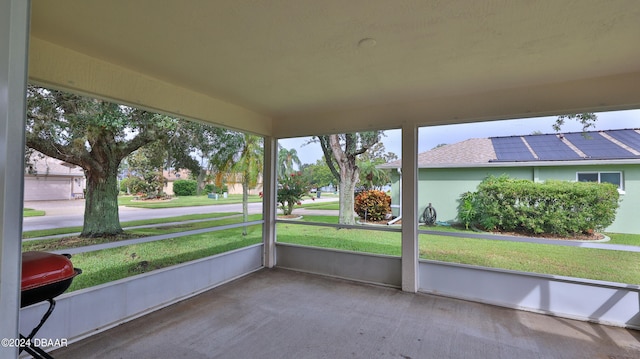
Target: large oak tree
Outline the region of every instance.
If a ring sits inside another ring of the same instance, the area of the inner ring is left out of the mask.
[[[54,90],[50,90],[34,86],[29,86],[27,96],[28,109],[27,114],[26,141],[27,146],[49,156],[83,168],[87,182],[86,199],[82,237],[94,237],[116,235],[123,231],[119,222],[117,177],[118,169],[122,159],[137,149],[160,139],[166,138],[168,130],[175,125],[175,119],[134,108]]]
[[[355,224],[354,209],[354,197],[355,187],[359,180],[359,170],[357,164],[357,158],[379,142],[382,131],[369,131],[365,132],[318,136],[326,162],[331,171],[338,182],[339,194],[339,224]]]

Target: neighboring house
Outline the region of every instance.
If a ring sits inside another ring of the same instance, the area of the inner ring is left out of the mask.
[[[164,192],[169,195],[173,195],[173,184],[176,180],[183,179],[189,179],[190,171],[182,168],[179,172],[175,171],[170,171],[164,170],[163,173],[164,178],[166,179],[164,187]],[[227,186],[229,194],[242,194],[242,184],[240,181],[240,176],[228,176],[233,178],[228,179],[225,184]],[[249,195],[257,195],[263,191],[262,182],[262,176],[260,176],[256,187],[249,190]]]
[[[35,151],[30,157],[29,163],[32,165],[29,170],[25,171],[24,180],[24,201],[57,200],[64,200],[84,198],[84,191],[86,187],[86,182],[84,172],[82,168],[78,166],[53,158],[47,156]]]
[[[243,194],[242,178],[239,174],[234,176],[229,176],[226,183],[230,194]],[[263,183],[262,174],[260,174],[258,178],[256,186],[248,191],[249,195],[257,195],[263,191]]]
[[[622,233],[640,233],[640,222],[637,217],[640,212],[640,129],[626,129],[574,133],[516,136],[472,139],[436,148],[418,155],[418,209],[420,215],[430,202],[436,210],[438,221],[457,221],[457,209],[459,196],[466,191],[476,191],[478,185],[486,176],[506,174],[512,177],[532,180],[538,182],[551,180],[610,182],[618,186],[621,200],[614,223],[606,231]],[[397,160],[380,166],[380,168],[399,169],[392,172],[392,194],[393,204],[397,205],[400,191],[401,162]]]
[[[173,189],[173,185],[176,180],[185,179],[189,179],[190,171],[185,169],[180,169],[179,171],[171,170],[172,171],[167,170],[163,170],[163,176],[165,179],[164,186],[163,190],[165,194],[170,195],[174,195]]]

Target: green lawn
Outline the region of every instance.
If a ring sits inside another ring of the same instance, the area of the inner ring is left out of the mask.
[[[606,244],[614,244],[625,245],[640,246],[640,235],[636,234],[604,233],[611,239]],[[482,233],[471,230],[466,230],[458,227],[452,226],[436,225],[438,226],[429,226],[421,225],[418,230],[428,230],[453,233]],[[339,219],[335,216],[308,215],[303,217],[303,221],[307,222],[332,223],[337,224]]]
[[[231,194],[225,199],[221,197],[217,200],[209,198],[207,195],[195,196],[187,196],[175,197],[170,200],[161,202],[145,201],[137,201],[134,196],[119,196],[118,199],[119,205],[130,207],[144,208],[148,208],[152,209],[157,208],[166,208],[185,207],[200,206],[224,204],[242,203],[242,194]],[[260,202],[263,200],[257,195],[249,195],[249,202]]]
[[[307,203],[300,206],[294,207],[297,208],[302,207],[302,208],[318,210],[339,210],[339,202],[335,201],[336,202],[325,202]]]
[[[634,284],[640,284],[640,253],[527,243],[420,234],[419,239],[420,258],[434,260],[531,272]],[[183,262],[200,258],[261,242],[261,225],[249,226],[249,235],[243,236],[240,228],[226,230],[74,255],[73,260],[75,266],[83,269],[84,273],[75,280],[71,290],[76,290]],[[356,229],[339,229],[328,227],[303,225],[282,221],[277,224],[278,242],[288,243],[344,250],[397,256],[401,255],[400,232],[375,231]],[[217,226],[241,222],[241,217],[218,219],[203,216],[222,216],[230,213],[219,214],[193,215],[174,218],[129,222],[122,225],[155,224],[205,218],[212,219],[207,221],[129,230],[128,236],[149,236]],[[94,244],[113,239],[71,241],[62,239],[23,241],[23,250],[49,250]],[[610,234],[613,243],[640,246],[640,235]],[[305,216],[304,221],[323,223],[337,223],[337,216]],[[464,231],[450,227],[437,227],[451,232]],[[260,214],[250,216],[250,220],[260,220]]]
[[[45,215],[45,211],[41,210],[37,210],[29,208],[23,208],[23,217],[30,217],[39,216],[43,216]]]
[[[530,243],[465,238],[420,234],[419,239],[420,257],[426,259],[530,272],[634,284],[640,284],[640,253]]]
[[[606,243],[626,245],[640,246],[640,235],[632,234],[610,233],[605,234],[610,237],[611,240]]]
[[[426,259],[546,274],[566,276],[634,284],[640,284],[640,253],[529,243],[420,234],[419,239],[420,257]],[[339,229],[324,227],[315,227],[290,223],[279,223],[277,231],[279,242],[362,252],[400,256],[401,252],[400,234],[392,232],[372,231],[353,229]],[[640,235],[616,234],[608,234],[612,239],[609,244],[640,245]],[[314,222],[337,223],[335,217],[313,216],[305,216],[304,221]],[[466,232],[452,227],[437,227],[438,230],[444,229],[451,232]],[[423,227],[432,229],[436,227]]]
[[[193,214],[174,217],[153,219],[142,220],[121,222],[121,226],[124,228],[144,225],[159,224],[193,220],[210,219],[234,215],[239,214],[235,212],[215,212],[217,213]],[[78,233],[82,231],[82,227],[64,227],[62,228],[56,228],[52,229],[27,231],[23,232],[23,238],[26,239],[43,237],[66,234],[73,233]]]
[[[242,235],[242,228],[231,229],[146,243],[125,246],[117,248],[78,254],[74,255],[72,259],[74,266],[83,269],[83,274],[74,280],[70,290],[77,290],[138,274],[197,259],[262,242],[262,230],[261,225],[248,226],[248,232],[246,236]],[[242,216],[235,216],[231,218],[213,219],[209,221],[185,223],[176,225],[134,229],[128,230],[123,238],[80,239],[76,237],[70,237],[54,239],[26,241],[22,243],[23,251],[36,250],[45,251],[84,246],[133,238],[180,232],[203,228],[208,228],[242,222]],[[176,221],[176,218],[160,220],[138,221],[132,223],[141,224],[156,224]],[[260,220],[261,214],[249,215],[249,221]],[[193,216],[184,216],[179,218],[189,218]],[[225,214],[219,212],[218,217]]]
[[[328,227],[319,227],[285,223],[278,223],[277,230],[277,238],[278,242],[312,246],[378,254],[383,254],[401,256],[400,237],[400,233],[351,229],[339,229]]]
[[[247,235],[243,237],[241,228],[230,229],[221,231],[140,244],[74,255],[72,259],[74,266],[83,270],[82,274],[74,279],[69,291],[77,290],[105,283],[177,264],[217,254],[262,242],[262,229],[260,225],[249,226]]]
[[[242,223],[242,216],[234,216],[230,218],[214,219],[205,221],[177,223],[172,225],[162,225],[155,227],[136,228],[127,230],[124,235],[114,238],[85,238],[69,237],[37,240],[23,241],[22,246],[22,251],[46,251],[59,250],[67,248],[74,248],[104,243],[113,242],[135,238],[152,236],[171,233],[175,233],[239,223]],[[131,223],[157,224],[162,224],[176,222],[176,218],[183,218],[181,217],[174,217],[172,218],[165,218],[164,221],[155,220],[141,221],[135,221]],[[261,219],[261,214],[249,215],[248,221],[253,221]],[[224,217],[222,213],[218,213],[219,217]],[[192,216],[182,216],[186,218]]]
[[[155,209],[158,208],[170,208],[181,207],[200,206],[224,204],[229,204],[242,203],[242,195],[238,194],[239,195],[229,195],[227,199],[221,197],[217,200],[208,198],[208,195],[176,197],[168,201],[159,202],[145,201],[136,201],[134,196],[118,196],[118,205],[130,207]],[[40,210],[36,210],[29,208],[23,208],[23,217],[44,216],[47,212]],[[249,202],[254,203],[263,201],[258,195],[251,195],[249,198]]]
[[[304,216],[303,222],[319,223],[327,223],[338,224],[338,217],[336,216],[311,215],[310,215]],[[288,222],[282,222],[282,223],[278,225],[283,225],[287,223]]]

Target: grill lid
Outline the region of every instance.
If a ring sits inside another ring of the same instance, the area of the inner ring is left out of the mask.
[[[68,257],[64,255],[54,254],[37,251],[31,251],[22,253],[22,272],[21,287],[22,291],[44,286],[72,278],[76,275],[72,263]]]

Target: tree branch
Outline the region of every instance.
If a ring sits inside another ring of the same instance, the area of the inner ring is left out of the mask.
[[[48,140],[31,136],[26,136],[26,145],[47,156],[82,167],[86,162],[89,157],[88,151],[84,150],[79,151],[71,145],[60,145]]]
[[[331,136],[317,136],[322,148],[325,159],[325,161],[331,172],[338,182],[340,182],[340,175],[338,171],[337,171],[333,162],[334,157],[332,152],[330,148],[329,137]]]

